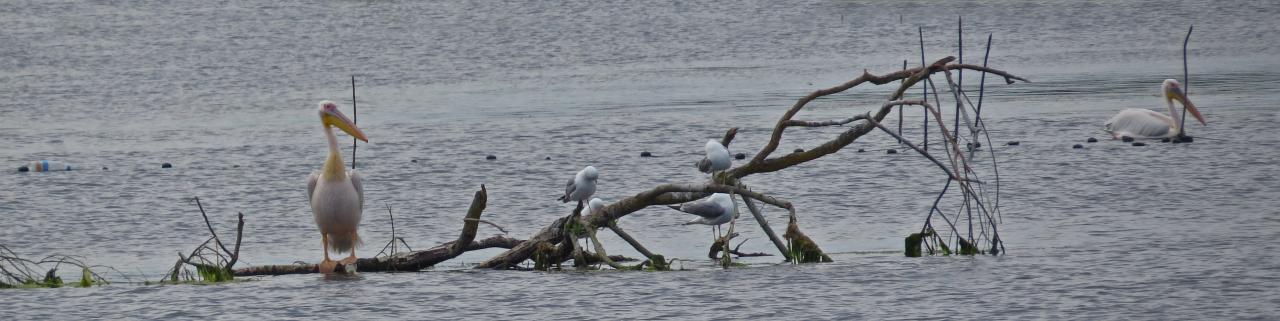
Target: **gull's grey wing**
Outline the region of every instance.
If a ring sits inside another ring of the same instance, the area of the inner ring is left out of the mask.
[[[705,173],[711,173],[712,171],[712,165],[711,161],[707,158],[703,158],[696,163],[696,165],[699,171]]]
[[[309,201],[311,200],[319,178],[319,172],[314,172],[308,176],[308,185],[307,196]]]
[[[711,219],[719,217],[724,211],[719,204],[715,202],[710,198],[705,198],[700,200],[681,204],[679,210],[683,212],[696,215],[704,218]]]
[[[569,179],[566,185],[566,189],[564,195],[557,200],[568,203],[570,195],[577,189],[574,183],[574,179]]]
[[[358,199],[359,208],[363,211],[364,200],[363,193],[362,176],[357,172],[353,170],[349,170],[348,173],[349,178],[355,189],[357,193]]]

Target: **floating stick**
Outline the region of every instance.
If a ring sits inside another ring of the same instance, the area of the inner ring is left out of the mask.
[[[921,145],[926,152],[928,149],[928,113],[927,107],[924,107],[925,111],[924,126],[924,138]],[[925,60],[925,54],[924,47],[922,25],[918,29],[920,42],[921,54],[921,67],[927,67]],[[928,99],[928,86],[927,83],[922,86],[923,96],[923,101],[927,103]]]
[[[1189,96],[1188,59],[1187,50],[1190,36],[1194,27],[1193,25],[1189,27],[1187,35],[1184,39],[1183,52],[1184,80],[1182,83],[1184,95]],[[1184,106],[1181,119],[1179,138],[1186,136],[1185,124],[1186,114],[1186,106]]]
[[[353,121],[352,119],[353,124],[357,123],[358,119],[358,113],[356,107],[356,85],[354,75],[352,75],[351,78],[352,87]],[[352,163],[352,169],[356,169],[356,150],[358,139],[353,137]]]

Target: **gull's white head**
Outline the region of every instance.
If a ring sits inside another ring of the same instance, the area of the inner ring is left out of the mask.
[[[595,167],[591,166],[586,166],[582,171],[582,173],[586,179],[593,181],[595,181],[598,177],[598,172]]]
[[[318,111],[323,125],[327,128],[331,126],[336,127],[354,137],[363,141],[368,142],[368,140],[364,133],[348,118],[340,111],[335,103],[331,101],[326,100],[320,102]]]
[[[589,204],[591,213],[595,213],[598,212],[605,207],[605,205],[604,201],[599,198],[594,198],[590,200]]]
[[[1207,125],[1205,120],[1196,107],[1187,97],[1181,85],[1177,80],[1171,79],[1165,79],[1162,85],[1162,90],[1167,102],[1170,103],[1175,100],[1180,102],[1190,114],[1194,117],[1203,125]]]

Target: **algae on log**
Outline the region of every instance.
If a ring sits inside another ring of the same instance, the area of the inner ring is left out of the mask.
[[[817,244],[800,231],[794,216],[789,223],[786,231],[783,235],[790,243],[792,256],[795,263],[820,263],[833,262],[833,260],[819,248]]]
[[[922,255],[921,244],[923,240],[923,237],[921,233],[913,233],[905,238],[905,256],[910,257],[921,257]]]

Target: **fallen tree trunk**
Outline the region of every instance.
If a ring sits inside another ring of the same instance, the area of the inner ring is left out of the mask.
[[[501,248],[510,249],[518,247],[528,242],[500,235],[493,236],[478,241],[474,241],[480,221],[480,217],[487,204],[487,189],[482,185],[480,190],[476,192],[467,213],[461,233],[458,239],[428,249],[387,256],[357,259],[353,267],[339,264],[335,271],[373,272],[398,271],[416,271],[427,268],[456,257],[468,251],[492,248]],[[234,276],[274,275],[319,273],[318,264],[294,264],[290,265],[271,265],[240,268],[233,271]]]
[[[817,244],[799,230],[794,208],[790,203],[743,188],[740,180],[748,175],[772,172],[799,165],[836,152],[875,129],[877,123],[883,120],[893,108],[905,104],[900,100],[908,89],[935,73],[958,69],[970,69],[1002,76],[1009,83],[1027,80],[996,69],[966,64],[951,64],[955,57],[945,57],[928,66],[907,69],[881,76],[874,75],[866,71],[859,77],[838,86],[816,91],[800,99],[779,119],[772,132],[769,142],[747,163],[713,175],[712,182],[701,184],[664,184],[609,204],[599,211],[587,214],[583,219],[589,229],[612,227],[617,231],[615,220],[650,206],[677,204],[697,200],[713,193],[733,193],[743,196],[751,209],[750,198],[789,210],[789,222],[785,237],[790,245],[785,249],[758,211],[752,211],[769,237],[789,261],[810,262],[830,262],[831,258],[821,251]],[[823,96],[839,93],[864,83],[887,84],[898,80],[902,81],[886,103],[873,113],[836,121],[804,121],[791,119],[808,103]],[[779,146],[785,129],[789,127],[817,127],[847,124],[860,119],[869,120],[854,125],[834,138],[814,148],[773,158],[768,158]],[[515,266],[535,253],[536,244],[526,244],[501,254],[477,266],[477,268],[507,268]],[[560,218],[529,239],[538,243],[555,241],[563,238],[565,218]],[[641,253],[649,253],[645,248],[629,236],[622,236]],[[732,128],[721,143],[726,147],[736,134],[736,128]],[[573,216],[582,210],[580,205]]]

